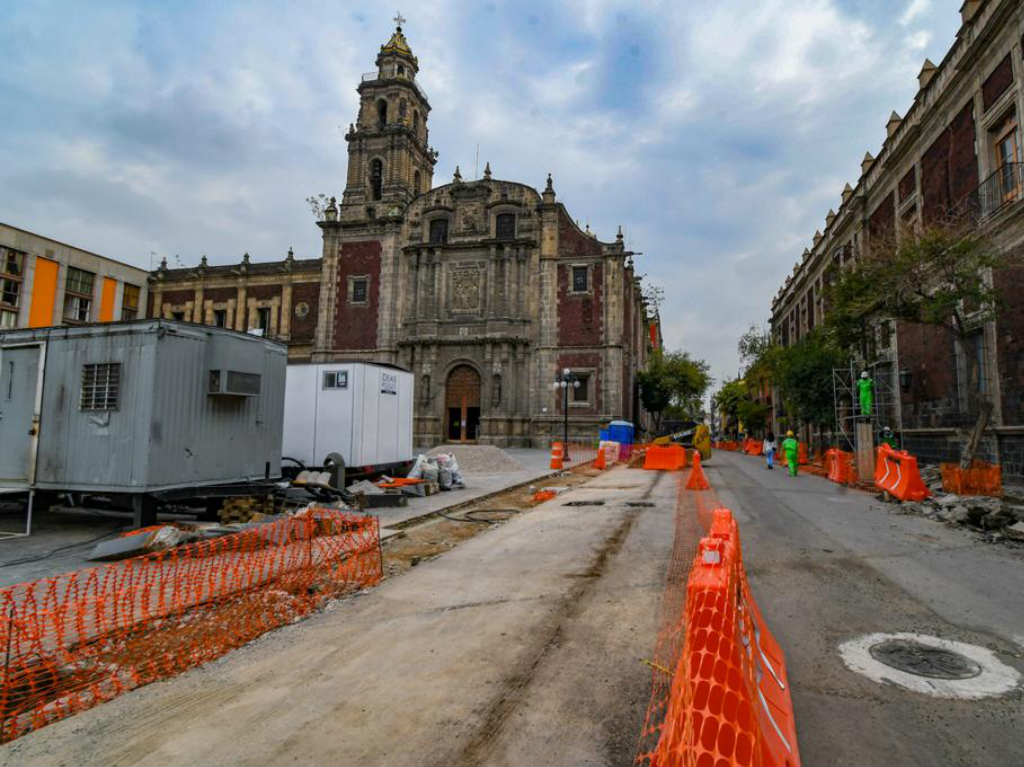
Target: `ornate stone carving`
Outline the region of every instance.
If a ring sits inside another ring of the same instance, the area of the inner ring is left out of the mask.
[[[450,307],[453,312],[478,312],[480,308],[480,270],[476,265],[465,267],[458,267],[452,270],[451,282]]]

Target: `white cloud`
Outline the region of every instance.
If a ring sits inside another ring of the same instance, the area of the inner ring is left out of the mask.
[[[906,8],[900,18],[900,24],[904,26],[908,25],[920,16],[929,10],[931,5],[931,0],[910,0]]]

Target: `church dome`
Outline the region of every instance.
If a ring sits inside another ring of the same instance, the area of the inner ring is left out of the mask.
[[[399,56],[412,62],[414,66],[418,68],[418,63],[417,59],[413,54],[409,45],[403,33],[400,21],[396,26],[395,30],[387,42],[381,46],[378,57],[378,62],[382,57],[393,56]],[[402,17],[398,16],[396,22]]]

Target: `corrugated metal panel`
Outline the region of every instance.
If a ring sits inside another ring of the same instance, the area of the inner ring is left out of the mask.
[[[273,474],[279,471],[283,419],[286,348],[276,342],[219,329],[159,320],[140,321],[80,327],[14,331],[0,335],[0,344],[46,339],[48,343],[40,433],[37,487],[102,492],[138,492],[263,477],[268,461]],[[84,365],[119,363],[119,397],[117,410],[83,411],[81,397],[82,372]],[[262,387],[259,396],[241,398],[208,395],[209,371],[216,369],[260,374]]]

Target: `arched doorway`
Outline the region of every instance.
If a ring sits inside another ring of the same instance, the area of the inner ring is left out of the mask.
[[[479,375],[470,365],[458,365],[450,372],[446,384],[445,398],[446,414],[446,433],[449,441],[467,441],[476,440],[478,436],[480,419],[481,380]]]

